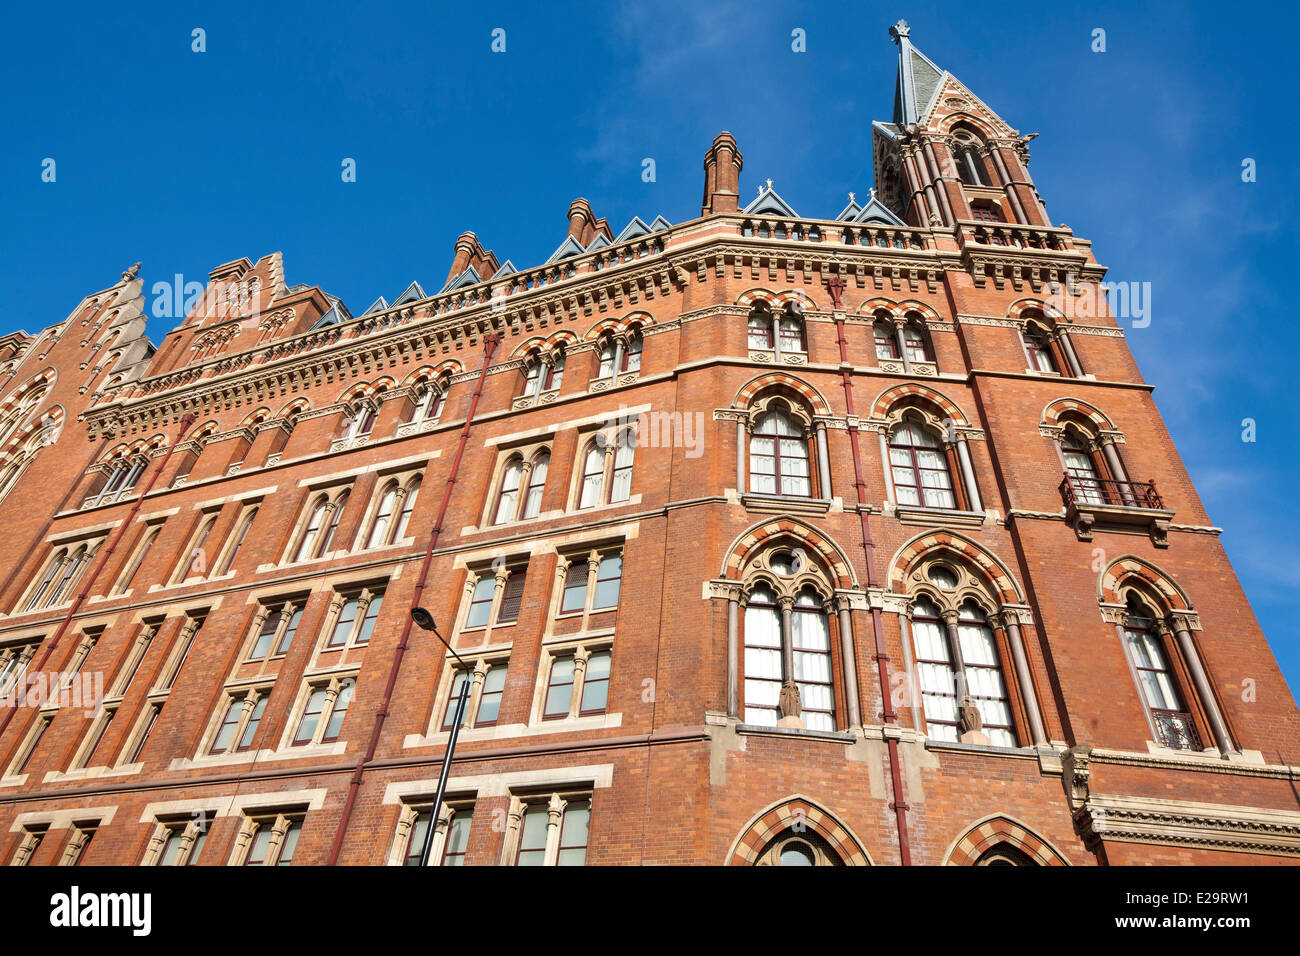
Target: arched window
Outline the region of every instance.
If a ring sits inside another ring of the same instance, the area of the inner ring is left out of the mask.
[[[952,152],[958,174],[964,184],[976,186],[985,186],[989,185],[987,172],[977,144],[969,133],[961,133],[954,142]]]
[[[627,346],[624,355],[622,371],[628,372],[640,371],[643,348],[643,338],[640,329],[633,329],[629,335]]]
[[[765,584],[758,584],[750,592],[744,613],[744,677],[743,722],[760,726],[776,726],[778,719],[778,708],[782,679],[782,637],[781,618],[775,591]]]
[[[908,319],[903,329],[903,343],[905,354],[910,362],[934,362],[934,356],[923,321],[914,313],[909,313]]]
[[[298,548],[295,553],[294,561],[300,561],[305,560],[315,555],[315,547],[324,521],[328,498],[322,495],[312,507]]]
[[[23,612],[29,611],[41,606],[42,600],[46,598],[55,579],[60,575],[69,559],[67,549],[59,549],[51,558],[37,586],[23,608]]]
[[[1103,504],[1106,499],[1102,480],[1092,454],[1088,449],[1084,438],[1072,428],[1067,428],[1061,434],[1061,449],[1070,483],[1074,494],[1078,500],[1091,504]]]
[[[611,474],[609,503],[627,501],[630,497],[630,489],[635,448],[635,433],[630,429],[625,429],[615,440]]]
[[[788,310],[781,315],[778,325],[780,352],[785,353],[806,351],[806,344],[803,320]]]
[[[791,639],[795,681],[799,689],[804,720],[809,728],[831,731],[835,729],[830,637],[827,615],[816,592],[807,586],[797,596],[792,610]]]
[[[774,324],[773,315],[764,307],[759,307],[750,313],[748,325],[748,341],[750,349],[770,349],[775,347]]]
[[[601,345],[598,378],[615,379],[620,373],[633,372],[640,370],[643,344],[640,330],[635,328],[625,337],[606,336]]]
[[[896,360],[901,359],[895,326],[890,318],[882,311],[876,313],[877,318],[873,325],[873,332],[877,359]]]
[[[59,576],[48,596],[41,606],[46,608],[59,604],[68,597],[74,585],[80,578],[85,567],[93,557],[87,546],[82,545],[64,562]]]
[[[823,573],[781,546],[758,557],[746,571],[746,576],[757,574],[746,587],[742,660],[743,692],[740,715],[743,722],[763,726],[797,726],[829,732],[836,729],[834,666],[829,618],[823,594],[831,592]]]
[[[326,532],[315,556],[322,556],[328,553],[333,545],[345,508],[350,496],[350,490],[345,490],[335,498],[330,507],[332,511]]]
[[[493,523],[499,525],[512,520],[516,517],[518,506],[518,501],[523,475],[523,462],[521,458],[515,456],[507,464],[503,472],[500,488],[498,494],[498,502]]]
[[[549,451],[543,449],[533,459],[528,481],[526,495],[521,515],[523,519],[536,518],[540,512],[540,507],[549,465]]]
[[[1039,328],[1030,325],[1021,333],[1022,341],[1029,364],[1030,369],[1043,372],[1060,373],[1050,344],[1046,336]]]
[[[376,511],[372,521],[370,532],[367,538],[366,548],[375,548],[388,543],[390,526],[397,503],[399,484],[395,481],[391,481],[381,493]]]
[[[233,542],[232,546],[222,561],[217,573],[221,575],[227,574],[231,569],[243,545],[259,508],[254,507],[250,510],[241,523]]]
[[[948,457],[936,436],[920,422],[908,416],[891,431],[889,444],[890,466],[895,493],[899,504],[948,509],[957,509],[957,504]]]
[[[773,403],[764,413],[754,419],[749,445],[749,490],[754,493],[802,497],[811,497],[812,491],[808,443],[803,430],[790,414],[785,403]]]
[[[969,730],[981,730],[991,744],[1012,747],[1016,746],[1016,738],[995,638],[982,610],[969,600],[957,608],[956,620],[944,619],[938,606],[927,596],[919,596],[914,603],[911,612],[911,631],[928,737],[956,742]],[[972,706],[978,711],[979,721],[974,723],[961,709]]]
[[[1161,743],[1173,749],[1202,750],[1201,739],[1194,720],[1185,704],[1170,664],[1157,616],[1131,591],[1126,604],[1126,618],[1123,631],[1131,661],[1137,676],[1144,700]]]
[[[565,348],[561,345],[556,350],[552,357],[552,361],[545,371],[542,387],[542,391],[558,390],[561,386],[566,359]]]
[[[605,470],[605,452],[599,441],[593,440],[589,445],[583,457],[582,482],[579,503],[579,508],[592,507],[602,501]]]
[[[372,430],[377,416],[376,410],[370,402],[363,400],[353,406],[345,418],[342,439],[351,440],[368,436]]]
[[[418,425],[428,421],[436,421],[441,414],[445,400],[445,390],[437,384],[426,384],[416,396],[410,416],[405,424],[412,425]]]
[[[422,475],[416,475],[408,482],[396,531],[392,537],[392,541],[399,541],[405,538],[422,483]]]

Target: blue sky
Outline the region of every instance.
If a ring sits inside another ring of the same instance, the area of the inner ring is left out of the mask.
[[[138,259],[148,285],[177,273],[200,281],[216,263],[283,250],[288,282],[319,284],[359,312],[381,293],[391,299],[416,278],[428,291],[441,287],[457,233],[473,228],[485,245],[522,268],[542,261],[564,238],[567,203],[580,194],[618,231],[633,214],[679,221],[699,214],[702,152],[721,128],[734,132],[744,155],[743,197],[767,176],[802,215],[829,217],[871,184],[870,121],[889,118],[896,66],[887,26],[904,16],[920,49],[963,81],[1021,132],[1037,132],[1030,167],[1053,219],[1090,238],[1111,279],[1152,283],[1152,322],[1128,338],[1164,415],[1292,687],[1300,687],[1300,637],[1292,604],[1300,585],[1294,488],[1300,432],[1289,389],[1300,336],[1289,310],[1296,252],[1297,170],[1282,92],[1296,58],[1297,12],[1280,4],[1237,18],[1210,4],[1133,9],[1094,2],[1083,13],[1043,4],[586,3],[502,5],[206,3],[180,13],[169,4],[16,6],[0,39],[0,79],[8,93],[0,164],[0,332],[48,327]],[[357,182],[340,181],[343,158],[356,159]],[[506,30],[506,53],[491,53],[491,30]],[[56,160],[57,182],[40,182],[44,158]],[[807,53],[791,52],[794,28],[806,30]],[[206,30],[206,53],[191,52],[194,28]],[[1258,423],[1255,443],[1240,440],[1245,417]],[[1257,182],[1242,183],[1240,165],[1256,160]],[[1106,30],[1106,53],[1090,50],[1096,28]],[[640,178],[644,158],[656,160],[656,182]]]

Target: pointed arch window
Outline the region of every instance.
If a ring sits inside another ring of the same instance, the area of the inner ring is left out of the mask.
[[[1103,483],[1092,454],[1088,449],[1084,439],[1073,428],[1067,428],[1061,435],[1061,449],[1072,489],[1078,500],[1091,504],[1103,504],[1105,500]]]
[[[750,349],[770,349],[775,348],[774,321],[772,314],[765,308],[759,308],[751,312],[748,322],[748,341]]]
[[[813,589],[805,587],[796,597],[791,615],[791,638],[794,679],[800,693],[803,719],[809,728],[830,731],[835,730],[830,633],[827,615],[820,598]]]
[[[504,469],[500,486],[494,524],[503,524],[514,519],[517,513],[519,495],[524,471],[522,458],[516,456],[509,461]]]
[[[911,362],[931,362],[935,361],[928,334],[921,319],[912,312],[903,328],[903,346],[906,357]]]
[[[390,481],[381,494],[367,540],[366,548],[374,548],[388,543],[390,526],[397,505],[399,486],[396,481]]]
[[[526,493],[521,515],[525,519],[534,518],[539,515],[544,488],[549,467],[550,456],[548,451],[544,449],[534,457],[529,475]]]
[[[444,407],[446,395],[445,385],[441,383],[428,383],[417,394],[410,416],[405,424],[410,425],[417,425],[438,420]]]
[[[806,344],[804,324],[803,320],[788,310],[781,315],[778,324],[778,340],[780,352],[784,353],[801,352],[806,352]]]
[[[328,553],[334,543],[342,516],[350,496],[350,487],[335,492],[319,494],[311,505],[299,536],[297,546],[294,550],[294,561],[302,561],[320,557]]]
[[[581,459],[580,483],[577,496],[577,507],[581,509],[623,502],[631,499],[631,486],[636,444],[635,429],[627,428],[617,432],[603,431],[593,436],[585,447]]]
[[[800,497],[812,497],[809,444],[802,428],[789,413],[788,407],[782,403],[774,403],[754,420],[749,442],[749,489],[753,493]]]
[[[579,508],[588,508],[600,503],[603,491],[605,454],[598,442],[592,440],[585,453],[583,459],[582,481]]]
[[[298,548],[295,554],[295,561],[305,560],[315,555],[315,547],[325,518],[328,498],[322,495],[312,507]]]
[[[601,346],[598,379],[614,379],[621,373],[640,371],[643,345],[640,329],[633,329],[625,339],[612,336],[606,337]]]
[[[345,440],[351,440],[368,436],[373,429],[378,414],[373,404],[366,400],[361,400],[351,409],[344,421],[343,433],[341,437]]]
[[[743,718],[745,723],[761,726],[776,726],[778,719],[779,696],[782,684],[782,647],[781,618],[776,593],[765,584],[758,584],[751,590],[744,614],[744,685]]]
[[[1050,344],[1045,334],[1034,326],[1029,326],[1021,333],[1022,341],[1029,364],[1029,368],[1036,371],[1054,373],[1059,373],[1059,369]]]
[[[395,533],[392,538],[393,541],[400,541],[405,539],[409,525],[422,483],[422,475],[417,474],[408,481]]]
[[[873,325],[873,333],[877,359],[899,360],[902,356],[900,351],[895,327],[892,320],[885,313],[877,312],[878,317]]]
[[[911,629],[928,737],[958,742],[963,727],[960,709],[966,700],[979,712],[983,731],[991,744],[1010,747],[1017,745],[1008,696],[995,637],[982,610],[970,600],[945,616],[928,596],[921,596],[912,604]]]
[[[259,509],[254,505],[248,512],[241,523],[231,547],[223,559],[218,569],[218,575],[224,575],[229,573],[246,539],[254,519]]]
[[[927,428],[914,418],[906,418],[890,432],[889,451],[892,480],[899,504],[955,510],[957,505],[949,459],[938,438]]]
[[[1145,703],[1161,743],[1172,749],[1199,751],[1203,748],[1195,721],[1186,705],[1172,669],[1162,633],[1154,613],[1141,602],[1135,594],[1130,593],[1126,605],[1127,614],[1123,628],[1124,637]]]

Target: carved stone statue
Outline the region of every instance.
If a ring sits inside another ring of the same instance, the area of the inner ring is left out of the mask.
[[[777,726],[790,727],[804,727],[805,725],[801,717],[802,706],[798,688],[794,681],[788,680],[782,684],[778,702],[780,718]]]

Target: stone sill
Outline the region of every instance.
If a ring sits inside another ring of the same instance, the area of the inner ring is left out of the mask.
[[[1035,760],[1039,759],[1039,749],[1033,746],[1019,747],[1008,747],[993,745],[967,744],[936,740],[927,738],[925,744],[926,750],[940,752],[950,752],[958,754],[977,754]]]
[[[950,509],[932,508],[921,506],[894,504],[893,513],[902,524],[966,528],[980,527],[988,522],[989,516],[987,512],[978,512]],[[890,509],[886,506],[886,514]]]
[[[740,495],[740,503],[749,510],[768,513],[788,514],[825,515],[831,510],[832,499],[818,499],[747,492]]]
[[[858,736],[849,731],[822,731],[803,728],[775,727],[737,723],[735,729],[736,733],[746,735],[798,738],[845,744],[853,744],[860,740]]]

